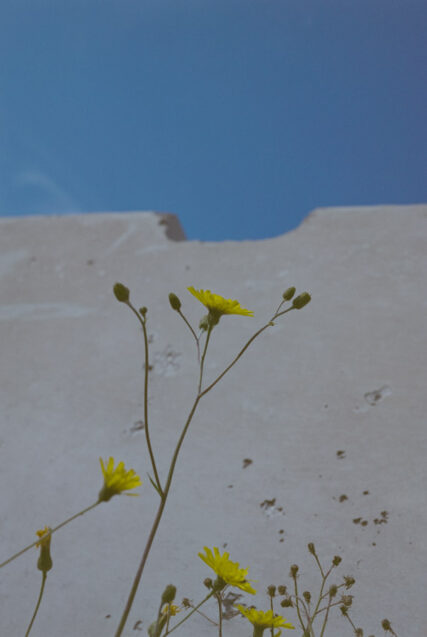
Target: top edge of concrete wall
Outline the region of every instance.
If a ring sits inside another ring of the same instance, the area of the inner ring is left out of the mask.
[[[32,222],[48,222],[56,224],[66,224],[71,222],[80,221],[85,225],[90,226],[99,223],[107,217],[111,219],[121,219],[144,216],[151,217],[156,224],[164,228],[163,237],[172,241],[191,241],[186,236],[177,214],[153,211],[137,210],[129,211],[107,211],[59,214],[33,215],[25,215],[13,217],[0,217],[0,224],[28,224]],[[427,205],[422,203],[414,204],[384,204],[360,206],[333,206],[317,207],[308,212],[306,216],[297,227],[274,236],[261,239],[243,239],[238,241],[262,241],[277,238],[296,231],[301,227],[311,223],[320,216],[340,214],[344,215],[353,214],[373,214],[378,211],[399,212],[403,215],[409,212],[418,212]],[[195,239],[194,241],[208,243],[212,242]],[[224,240],[214,243],[220,243],[229,240]]]

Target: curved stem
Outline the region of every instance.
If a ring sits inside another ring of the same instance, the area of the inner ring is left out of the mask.
[[[27,630],[25,634],[25,637],[29,635],[39,609],[44,590],[46,580],[47,576],[47,572],[43,570],[42,575],[42,581],[39,595],[37,603],[31,620]]]
[[[178,313],[184,321],[190,330],[195,339],[196,343],[197,351],[198,362],[200,362],[200,353],[199,340],[194,330],[189,322],[185,316],[181,311],[180,309],[176,311],[178,312]]]
[[[284,311],[278,314],[277,313],[273,316],[271,320],[261,328],[251,337],[240,351],[232,361],[220,375],[206,388],[201,392],[201,396],[209,392],[222,378],[240,358],[246,350],[257,337],[266,329],[271,326],[272,321],[278,317],[296,308],[291,307]]]
[[[98,501],[76,514],[67,519],[63,522],[57,526],[51,529],[50,534],[51,535],[58,530],[78,517],[84,514],[96,506],[101,503]],[[0,564],[0,568],[6,565],[33,547],[40,542],[40,538],[12,556]]]
[[[131,590],[117,630],[114,637],[120,637],[124,628],[138,588],[143,572],[150,550],[166,504],[178,455],[190,423],[200,399],[200,395],[198,395],[193,405],[174,452],[165,487],[162,493],[160,506],[158,510],[145,547],[143,555],[133,582]]]
[[[144,379],[144,428],[147,446],[149,453],[153,470],[156,483],[159,490],[159,494],[163,493],[152,448],[149,432],[148,417],[148,383],[149,361],[148,340],[147,336],[146,323],[144,319],[140,315],[130,302],[127,302],[127,304],[137,317],[143,329],[144,341],[145,356]]]

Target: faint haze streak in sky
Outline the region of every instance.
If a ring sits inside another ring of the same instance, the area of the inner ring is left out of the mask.
[[[14,181],[16,188],[29,191],[28,197],[33,196],[35,209],[41,214],[48,213],[60,214],[62,213],[81,212],[80,207],[70,194],[49,176],[37,170],[32,169],[23,171],[17,174]]]

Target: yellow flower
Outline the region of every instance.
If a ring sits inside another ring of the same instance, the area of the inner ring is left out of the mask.
[[[175,616],[177,613],[181,611],[181,609],[179,606],[172,604],[166,604],[163,608],[161,612],[163,616],[164,615]]]
[[[118,495],[127,490],[132,489],[142,484],[140,478],[133,469],[126,471],[123,462],[120,462],[114,470],[114,459],[110,457],[106,468],[101,457],[100,462],[104,478],[104,484],[99,494],[99,501],[109,501],[113,495]],[[125,495],[130,495],[134,496],[140,494],[130,494],[126,493]]]
[[[238,300],[226,299],[219,295],[213,293],[209,290],[202,290],[204,289],[196,290],[192,285],[186,289],[208,309],[213,320],[213,324],[217,324],[221,316],[225,314],[235,314],[249,316],[253,316],[253,312],[241,307]]]
[[[280,615],[273,615],[272,609],[267,611],[268,612],[259,611],[254,608],[246,608],[239,604],[235,607],[255,626],[262,629],[271,628],[281,628],[294,629],[295,627]]]
[[[246,578],[248,573],[249,567],[245,569],[240,569],[239,563],[235,563],[229,560],[229,553],[225,551],[222,557],[218,548],[214,546],[214,555],[209,548],[205,547],[206,555],[199,553],[199,557],[227,584],[238,587],[248,593],[255,594],[256,592],[251,586],[249,582]]]
[[[50,535],[51,528],[47,526],[45,526],[45,528],[41,530],[36,531],[36,533],[40,539],[40,540],[41,541],[37,542],[36,547],[40,547],[44,546],[49,547],[50,545],[51,537],[51,533]]]

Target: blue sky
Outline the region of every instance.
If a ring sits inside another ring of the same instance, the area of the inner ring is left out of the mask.
[[[427,138],[427,1],[420,0],[0,0],[0,212],[1,216],[106,211],[149,210],[177,213],[188,238],[204,240],[252,239],[276,236],[297,226],[313,207],[323,206],[416,203],[427,202],[426,156]]]

